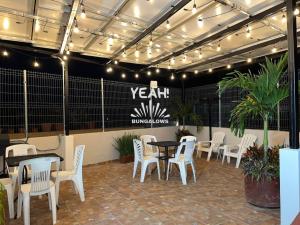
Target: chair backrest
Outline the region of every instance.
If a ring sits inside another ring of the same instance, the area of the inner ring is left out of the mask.
[[[185,161],[189,161],[192,160],[193,156],[193,153],[195,149],[195,141],[187,141],[185,142],[180,142],[182,143],[178,146],[175,156],[175,160],[179,160],[180,155],[182,152],[184,148],[184,154],[183,152],[185,160]]]
[[[247,148],[249,148],[249,147],[254,145],[256,141],[257,138],[258,137],[252,134],[244,134],[244,135],[239,146],[240,147],[240,151],[238,151],[242,154],[246,152]]]
[[[74,170],[75,174],[82,174],[83,154],[84,156],[85,145],[78,145],[78,147],[77,145],[75,149],[74,160]]]
[[[154,147],[156,148],[155,146],[147,144],[147,143],[152,142],[157,142],[157,140],[155,136],[151,135],[143,135],[141,136],[140,137],[140,141],[141,139],[144,149],[145,153],[153,153]]]
[[[18,145],[13,145],[6,148],[6,155],[5,153],[6,158],[10,156],[10,155],[15,156],[21,156],[31,154],[37,154],[36,147],[34,145],[24,144],[16,144]]]
[[[30,191],[31,195],[37,195],[42,194],[49,190],[50,186],[50,182],[51,164],[56,161],[56,168],[57,172],[59,170],[60,158],[58,157],[42,157],[40,158],[36,158],[28,160],[21,161],[19,165],[18,172],[18,183],[22,185],[23,172],[24,166],[28,167],[29,165],[31,168],[31,189]]]
[[[226,133],[222,132],[217,131],[219,132],[214,132],[212,139],[213,144],[214,143],[223,144],[224,139],[225,135],[225,134]]]
[[[137,139],[133,139],[134,150],[134,154],[135,160],[142,161],[143,159],[143,148],[142,141],[141,141]]]
[[[196,137],[194,136],[182,136],[180,140],[180,142],[185,142],[192,141],[196,142]]]

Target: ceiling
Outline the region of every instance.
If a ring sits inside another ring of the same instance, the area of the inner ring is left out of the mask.
[[[34,46],[45,48],[54,49],[63,54],[75,52],[85,55],[111,59],[111,63],[116,60],[124,62],[143,64],[155,67],[199,72],[206,71],[219,67],[231,67],[234,63],[254,61],[258,57],[285,50],[288,46],[285,40],[286,34],[286,15],[284,7],[278,7],[285,1],[279,0],[198,0],[193,1],[181,0],[14,0],[1,0],[0,5],[0,39],[30,43]],[[256,15],[265,14],[262,18]],[[260,48],[252,48],[258,44]],[[236,29],[230,29],[233,25]],[[245,24],[245,20],[250,22]],[[267,11],[274,8],[275,10]]]

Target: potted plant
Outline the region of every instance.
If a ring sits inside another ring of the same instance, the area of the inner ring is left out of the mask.
[[[178,121],[178,123],[182,125],[182,128],[178,129],[176,133],[176,138],[178,142],[182,136],[191,135],[193,135],[190,131],[186,129],[186,121],[189,121],[191,125],[196,125],[197,127],[197,132],[201,131],[202,125],[202,121],[200,118],[200,116],[195,113],[194,114],[193,107],[191,104],[185,103],[179,98],[174,98],[176,99],[172,102],[171,109],[171,113],[172,117]]]
[[[126,134],[126,132],[123,136],[116,138],[114,138],[114,143],[113,145],[116,150],[120,153],[120,161],[121,163],[125,163],[132,162],[134,159],[134,152],[133,143],[133,139],[138,139],[138,136],[133,134]]]
[[[236,107],[231,111],[230,122],[230,127],[235,135],[242,136],[244,133],[246,122],[248,118],[257,119],[259,116],[263,121],[263,143],[262,147],[255,146],[247,150],[242,160],[242,167],[244,171],[245,179],[245,193],[248,202],[257,206],[266,207],[279,207],[279,162],[278,147],[269,148],[268,131],[268,125],[269,121],[275,113],[278,105],[281,101],[288,97],[288,85],[280,83],[282,77],[286,69],[287,63],[287,53],[278,60],[273,61],[267,58],[265,64],[260,64],[261,68],[256,76],[249,71],[248,73],[242,73],[238,71],[231,73],[234,77],[226,78],[219,82],[219,92],[222,93],[227,89],[237,87],[242,89],[246,95]]]

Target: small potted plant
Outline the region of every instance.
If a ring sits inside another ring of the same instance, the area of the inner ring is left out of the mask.
[[[133,139],[138,139],[138,136],[133,134],[126,134],[126,132],[123,136],[116,138],[114,138],[114,143],[113,145],[116,150],[120,153],[120,161],[121,163],[125,163],[132,162],[134,159],[134,152],[133,143]]]
[[[274,208],[280,206],[279,175],[279,147],[269,147],[268,133],[269,121],[276,112],[277,106],[281,101],[288,97],[288,88],[287,84],[280,82],[285,72],[287,64],[287,53],[278,60],[276,62],[266,58],[266,63],[261,65],[258,75],[254,75],[249,70],[249,73],[243,73],[236,71],[230,74],[235,77],[224,78],[219,84],[221,94],[225,89],[237,87],[242,89],[246,94],[239,104],[231,111],[230,122],[230,127],[236,136],[243,136],[246,125],[247,119],[251,119],[256,120],[259,116],[263,121],[263,129],[264,131],[262,147],[255,146],[248,149],[244,155],[242,161],[242,167],[244,171],[245,179],[245,194],[248,202],[257,206]]]
[[[193,135],[190,131],[186,129],[186,121],[188,121],[192,124],[197,126],[197,132],[201,131],[202,125],[202,121],[200,118],[200,116],[193,112],[193,107],[191,104],[183,103],[180,98],[176,98],[172,103],[171,108],[171,113],[172,117],[178,121],[182,126],[180,129],[179,128],[175,134],[178,142],[182,136]]]

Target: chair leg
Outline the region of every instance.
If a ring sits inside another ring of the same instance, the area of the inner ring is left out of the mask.
[[[51,207],[52,202],[51,204],[52,201],[51,198],[51,194],[49,191],[48,196],[48,202],[50,211],[52,211],[52,205]]]
[[[159,181],[161,179],[160,176],[160,169],[159,160],[157,160],[157,167],[158,177]]]
[[[140,182],[144,182],[144,180],[147,168],[148,164],[149,163],[143,162],[142,164],[141,173]]]
[[[58,202],[59,196],[60,182],[61,181],[57,178],[56,177],[55,186],[55,192],[56,202],[58,205],[59,200]]]
[[[227,156],[227,162],[229,165],[230,161],[230,156]]]
[[[169,177],[170,167],[170,162],[168,162],[167,171],[167,175],[166,179],[167,181]]]
[[[211,161],[210,160],[212,154],[212,150],[209,150],[207,158],[207,161]]]
[[[54,186],[50,188],[50,193],[48,193],[48,197],[49,195],[51,200],[52,216],[53,224],[56,224],[57,220],[56,206],[55,195],[55,188]]]
[[[224,164],[225,156],[225,151],[223,154],[222,160],[222,164]]]
[[[77,178],[73,179],[73,181],[79,193],[81,201],[84,202],[85,200],[85,196],[84,192],[83,183],[82,177],[75,177]]]
[[[187,184],[186,179],[186,168],[184,164],[182,163],[179,164],[181,178],[182,180],[183,185],[186,185]]]
[[[240,160],[241,162],[241,157],[238,157],[237,159],[235,168],[239,168]]]
[[[17,213],[17,218],[20,218],[21,217],[23,202],[23,197],[21,192],[19,192],[18,194],[18,198]]]
[[[136,171],[138,166],[138,161],[134,161],[134,165],[133,174],[133,179],[136,175]]]
[[[24,221],[24,225],[30,225],[30,198],[29,193],[27,194],[23,194],[23,205]]]
[[[15,192],[16,188],[17,180],[17,176],[13,176],[11,177],[12,181],[12,186],[13,194]]]
[[[197,152],[197,156],[196,157],[201,159],[202,153],[203,152],[198,150]]]
[[[13,188],[12,184],[8,184],[10,185],[6,185],[7,196],[8,200],[9,212],[10,219],[13,219],[15,215],[14,214],[14,201]]]
[[[194,182],[196,182],[196,172],[194,163],[192,160],[191,165],[193,174]]]

